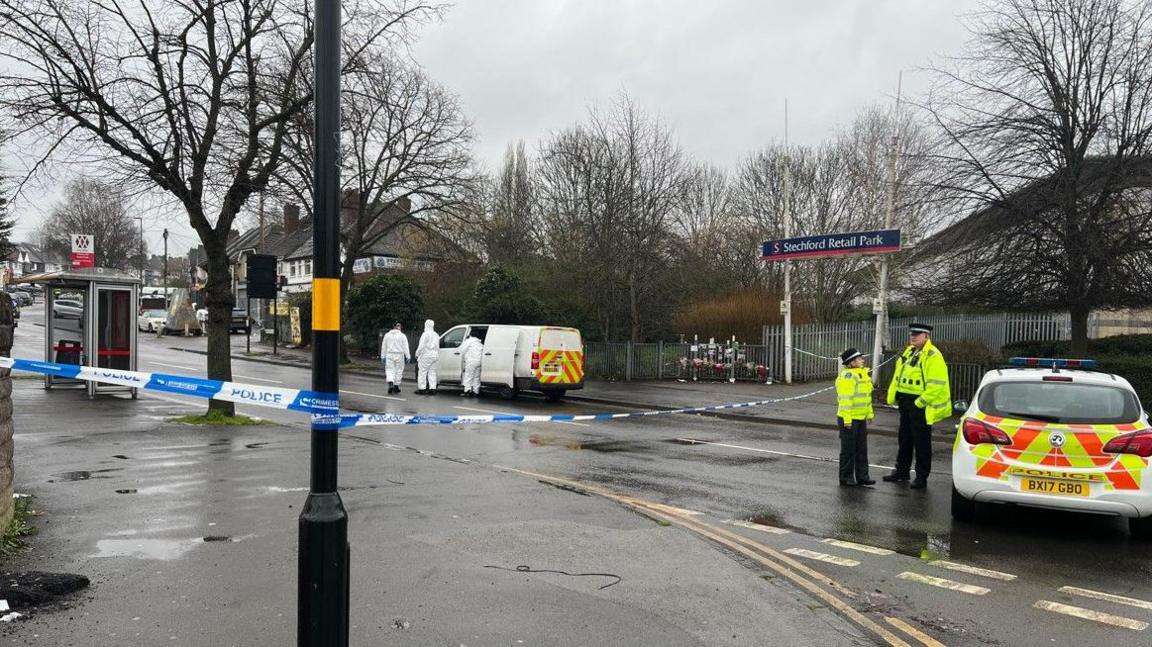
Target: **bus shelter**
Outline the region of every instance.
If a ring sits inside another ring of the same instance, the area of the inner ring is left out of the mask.
[[[118,370],[137,371],[137,329],[136,322],[140,281],[136,276],[102,268],[90,268],[46,273],[22,278],[26,282],[44,285],[45,323],[45,357],[47,361]],[[136,388],[45,375],[45,388],[64,386],[86,388],[90,398],[100,393],[127,392],[136,397]]]

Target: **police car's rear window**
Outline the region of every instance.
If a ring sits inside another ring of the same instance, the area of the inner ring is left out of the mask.
[[[1125,424],[1137,421],[1140,415],[1139,401],[1131,391],[1116,387],[1068,382],[1051,382],[995,382],[981,390],[978,401],[981,411],[996,416],[1020,419],[1031,419],[1050,422],[1096,424]]]

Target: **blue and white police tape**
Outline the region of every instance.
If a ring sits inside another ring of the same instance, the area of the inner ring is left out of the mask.
[[[142,372],[0,357],[0,367],[68,379],[99,382],[150,391],[157,391],[202,398],[249,404],[313,414],[328,418],[334,423],[338,408],[338,396],[306,390],[251,385],[232,382],[159,373]]]
[[[470,424],[608,421],[631,418],[740,409],[805,399],[834,388],[828,387],[790,397],[698,407],[619,413],[540,415],[520,415],[504,414],[457,416],[440,416],[381,413],[339,415],[339,396],[314,391],[261,386],[159,373],[140,372],[0,357],[0,368],[86,381],[94,381],[147,390],[268,407],[311,414],[314,423],[325,428],[392,425],[459,425]]]

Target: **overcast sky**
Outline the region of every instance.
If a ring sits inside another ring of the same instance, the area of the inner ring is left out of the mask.
[[[457,94],[477,128],[477,158],[490,169],[498,167],[507,143],[523,139],[532,150],[549,134],[586,118],[589,106],[606,104],[624,90],[643,108],[672,126],[691,157],[730,168],[751,152],[784,137],[784,98],[789,102],[789,138],[794,144],[816,144],[850,121],[861,108],[872,103],[890,103],[902,70],[906,95],[923,92],[929,80],[918,69],[937,57],[959,53],[967,36],[957,16],[980,7],[977,0],[458,0],[441,22],[422,28],[412,54],[434,79]],[[23,241],[50,209],[56,194],[49,188],[13,205],[20,218],[15,239]],[[150,250],[159,251],[163,226],[172,229],[171,251],[181,253],[195,242],[195,234],[174,215],[169,220],[155,219],[146,225]]]

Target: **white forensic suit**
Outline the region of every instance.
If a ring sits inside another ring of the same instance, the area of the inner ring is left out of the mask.
[[[478,395],[480,391],[481,377],[481,367],[484,348],[483,344],[477,337],[469,336],[460,347],[463,371],[462,383],[465,394]]]
[[[393,328],[383,338],[380,351],[381,360],[385,363],[385,372],[390,392],[398,392],[398,386],[403,377],[404,365],[410,358],[409,346],[407,338],[400,330]]]
[[[434,392],[437,387],[437,367],[439,356],[439,337],[434,329],[434,320],[426,320],[425,325],[425,330],[420,339],[415,354],[418,369],[417,386],[418,392]]]

